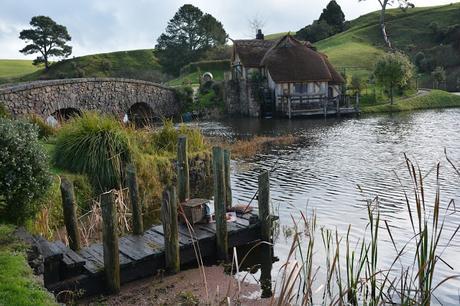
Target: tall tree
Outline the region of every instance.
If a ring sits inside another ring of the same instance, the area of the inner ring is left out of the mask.
[[[45,69],[49,70],[49,57],[59,57],[66,58],[72,53],[72,47],[66,44],[71,38],[67,31],[66,27],[58,24],[49,17],[45,16],[36,16],[31,19],[30,25],[34,28],[21,30],[19,38],[26,41],[29,44],[19,51],[27,55],[30,54],[40,53],[41,55],[36,58],[33,62],[34,65],[45,64]]]
[[[324,21],[331,26],[335,27],[338,31],[342,31],[344,27],[345,17],[345,16],[340,6],[335,0],[331,0],[323,11],[319,18],[319,21]]]
[[[221,23],[209,14],[205,14],[198,8],[189,4],[185,4],[178,10],[174,16],[168,23],[165,33],[161,34],[155,47],[157,56],[165,71],[172,74],[177,75],[181,67],[188,63],[198,60],[205,51],[218,46],[224,45],[227,39],[227,35]]]
[[[382,35],[384,40],[387,47],[391,49],[392,47],[391,42],[388,35],[386,31],[385,20],[385,14],[387,7],[387,6],[391,6],[395,4],[399,4],[400,9],[405,10],[408,8],[412,8],[416,6],[412,3],[407,0],[377,0],[379,3],[381,7],[380,14],[380,26]],[[358,0],[360,2],[365,1],[367,0]]]
[[[376,64],[374,72],[375,77],[377,82],[388,88],[390,92],[391,104],[393,104],[393,95],[395,87],[402,87],[406,86],[412,77],[414,71],[414,67],[409,58],[404,54],[400,52],[390,52],[381,58]]]

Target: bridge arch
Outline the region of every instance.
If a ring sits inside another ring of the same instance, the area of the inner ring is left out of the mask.
[[[4,87],[0,87],[0,103],[5,105],[8,110],[15,116],[20,116],[35,113],[45,119],[56,112],[63,109],[76,109],[82,111],[91,110],[115,115],[121,119],[131,109],[132,118],[143,107],[154,111],[156,117],[172,117],[180,114],[180,105],[172,88],[150,82],[118,78],[82,78],[80,79],[71,79],[39,81],[18,84]]]
[[[158,121],[162,118],[157,115],[155,111],[148,103],[142,102],[137,102],[130,106],[126,113],[128,122],[135,124],[136,127],[142,127],[150,125],[157,121]]]

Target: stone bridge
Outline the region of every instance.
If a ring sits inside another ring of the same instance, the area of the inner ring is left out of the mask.
[[[117,78],[80,78],[78,79],[70,79],[37,81],[0,87],[0,102],[16,117],[32,113],[39,114],[42,118],[47,119],[51,116],[65,118],[73,114],[80,113],[85,110],[92,110],[105,113],[113,114],[120,118],[130,119],[141,116],[152,118],[170,117],[180,114],[180,104],[177,100],[174,91],[170,88],[154,83],[145,81]]]

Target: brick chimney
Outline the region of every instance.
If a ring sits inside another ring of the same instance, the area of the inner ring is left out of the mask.
[[[264,40],[264,34],[263,34],[261,29],[259,29],[257,30],[256,39],[260,40]]]

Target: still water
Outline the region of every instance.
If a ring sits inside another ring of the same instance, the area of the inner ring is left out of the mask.
[[[249,138],[255,135],[280,135],[291,134],[300,138],[297,143],[259,154],[249,159],[232,161],[232,185],[234,202],[247,203],[257,189],[257,175],[263,170],[275,169],[271,174],[271,195],[275,211],[280,217],[280,234],[275,242],[274,253],[281,260],[274,265],[272,273],[275,282],[279,267],[287,257],[291,244],[291,239],[282,233],[293,225],[292,216],[299,221],[300,211],[311,215],[312,211],[316,211],[318,227],[336,230],[344,236],[351,223],[351,238],[356,241],[364,236],[367,223],[367,200],[378,196],[382,223],[385,219],[391,228],[396,243],[399,249],[413,236],[403,190],[410,192],[411,184],[404,158],[404,153],[420,167],[425,177],[426,202],[429,208],[433,205],[436,186],[436,164],[440,162],[440,174],[439,183],[442,207],[446,207],[451,199],[460,204],[460,178],[448,163],[444,152],[446,148],[448,157],[460,167],[460,108],[342,119],[299,119],[295,120],[271,119],[264,120],[252,119],[233,119],[216,122],[202,122],[198,124],[206,135],[224,137],[230,139]],[[451,246],[442,253],[442,257],[453,269],[440,262],[437,266],[436,284],[445,277],[460,273],[460,233],[451,241]],[[380,229],[379,268],[388,267],[397,256],[384,226]],[[436,291],[436,296],[443,302],[449,304],[459,304],[460,281],[452,280]],[[445,228],[445,239],[441,244],[441,251],[447,239],[460,223],[460,214],[452,208],[448,213]],[[319,267],[319,279],[325,263],[322,248],[318,247],[315,265]],[[317,236],[317,245],[321,246],[321,239]],[[414,257],[408,255],[406,263]]]

